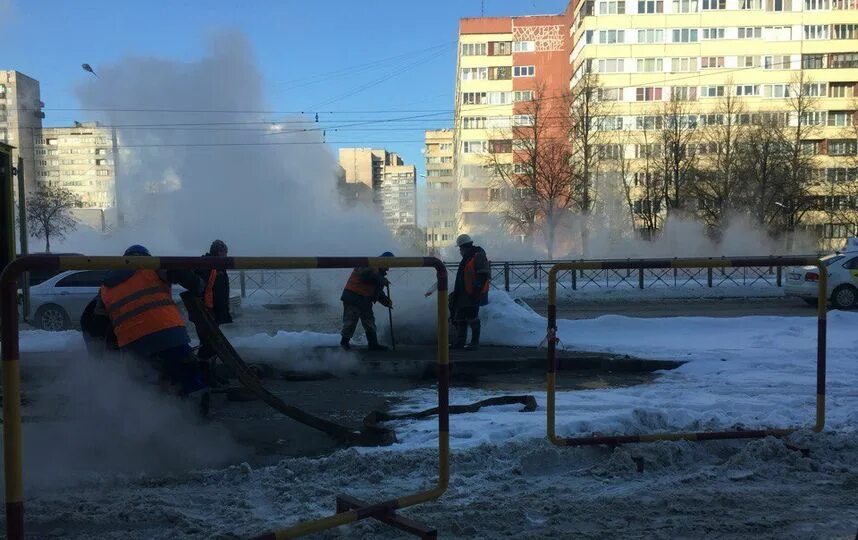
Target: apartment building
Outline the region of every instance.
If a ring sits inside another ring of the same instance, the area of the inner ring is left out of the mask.
[[[451,128],[439,130],[426,130],[425,135],[425,147],[424,152],[426,172],[427,196],[427,207],[426,242],[431,254],[436,255],[444,248],[452,246],[456,236],[457,202],[456,179],[454,173],[454,132]]]
[[[45,106],[40,99],[40,86],[38,81],[12,69],[11,71],[0,71],[0,142],[4,142],[14,147],[12,157],[14,166],[17,166],[18,158],[23,158],[25,189],[30,192],[36,188],[36,177],[34,143],[34,133],[42,127],[42,120],[45,116],[41,109]],[[17,192],[17,182],[14,190]]]
[[[114,131],[101,126],[96,122],[77,123],[71,127],[47,127],[38,131],[35,143],[36,167],[38,179],[41,184],[66,188],[73,192],[80,200],[81,216],[97,213],[86,210],[103,210],[116,207],[116,179],[115,156],[117,144]]]
[[[361,183],[371,188],[373,192],[373,200],[382,213],[385,223],[394,234],[399,234],[400,230],[417,227],[417,203],[416,183],[417,175],[415,165],[407,165],[398,154],[384,149],[362,148],[339,148],[339,164],[343,170],[346,184]]]
[[[571,72],[568,59],[572,48],[570,36],[571,11],[560,15],[464,19],[460,21],[456,87],[454,137],[457,202],[457,233],[478,233],[497,229],[501,215],[508,211],[504,198],[506,187],[495,173],[499,164],[513,166],[515,141],[512,128],[528,125],[533,120],[528,113],[532,100],[538,99],[545,103],[559,104],[568,86]]]
[[[837,209],[853,214],[858,207],[858,190],[843,187],[858,184],[856,153],[856,89],[858,85],[858,3],[854,0],[587,0],[574,7],[571,34],[575,45],[569,57],[572,74],[570,85],[581,84],[587,72],[595,75],[602,113],[597,120],[601,138],[598,150],[603,158],[603,169],[622,162],[627,181],[631,181],[638,227],[644,228],[643,218],[664,213],[665,198],[644,189],[652,173],[651,158],[662,152],[659,133],[671,122],[692,133],[686,143],[696,153],[696,167],[705,167],[723,158],[723,146],[711,136],[731,125],[740,130],[766,122],[800,134],[803,151],[812,161],[815,204],[797,213],[774,197],[768,201],[799,217],[804,226],[814,229],[829,245],[840,246],[844,238],[857,233],[858,219],[835,217]],[[718,194],[704,194],[689,202],[691,209],[705,215]]]

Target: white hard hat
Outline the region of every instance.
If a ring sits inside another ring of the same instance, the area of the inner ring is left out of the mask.
[[[457,247],[461,247],[464,245],[470,244],[474,243],[470,236],[466,234],[462,234],[457,237],[456,241],[456,245]]]

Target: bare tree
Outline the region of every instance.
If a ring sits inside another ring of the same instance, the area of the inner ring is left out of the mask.
[[[565,96],[547,95],[541,86],[534,93],[534,99],[517,107],[509,134],[506,139],[490,142],[489,163],[497,180],[494,190],[497,195],[494,203],[502,208],[500,213],[511,232],[529,236],[541,234],[546,247],[548,257],[553,258],[557,245],[558,230],[564,225],[575,202],[574,179],[574,169],[572,165],[572,147],[565,136],[568,131],[568,116],[564,111]],[[508,162],[510,153],[512,157],[512,163]]]
[[[689,109],[680,96],[672,93],[669,101],[664,103],[662,115],[662,125],[660,137],[662,164],[663,196],[668,214],[683,211],[686,199],[695,174],[696,154],[694,142],[696,137],[697,123],[689,121]]]
[[[61,187],[45,186],[30,196],[26,205],[26,220],[30,235],[35,238],[44,239],[46,252],[50,252],[50,244],[51,238],[63,240],[66,233],[76,230],[77,223],[69,211],[73,208],[80,206],[80,201],[74,193],[67,189]]]
[[[739,174],[741,181],[746,187],[746,206],[753,216],[756,223],[768,229],[770,233],[776,233],[775,227],[782,211],[781,207],[783,196],[780,190],[785,183],[786,171],[787,150],[783,140],[783,122],[777,115],[769,115],[765,118],[757,118],[749,128],[740,146],[739,159]]]

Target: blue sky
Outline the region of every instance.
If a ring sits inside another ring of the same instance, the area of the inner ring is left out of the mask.
[[[447,127],[452,123],[456,39],[458,18],[480,16],[481,0],[445,0],[427,1],[395,0],[337,1],[258,0],[243,2],[219,0],[155,0],[127,2],[112,0],[0,0],[0,28],[6,45],[0,49],[0,69],[15,69],[40,80],[42,100],[46,103],[46,125],[62,125],[88,118],[89,112],[55,110],[79,108],[73,89],[88,75],[79,68],[84,61],[95,67],[116,62],[128,54],[193,60],[204,54],[208,35],[217,30],[236,29],[250,37],[263,78],[266,97],[272,110],[320,112],[320,119],[333,125],[356,120],[378,120],[387,117],[421,116],[413,121],[373,124],[327,135],[330,141],[347,141],[349,146],[383,146],[401,153],[406,160],[422,168],[421,146],[424,129]],[[566,6],[566,0],[484,0],[486,16],[559,12]],[[382,111],[400,111],[385,115]]]

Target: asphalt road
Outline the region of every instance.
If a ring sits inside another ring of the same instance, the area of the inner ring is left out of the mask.
[[[557,316],[562,319],[585,319],[611,314],[645,318],[686,316],[707,317],[768,316],[811,316],[815,314],[814,309],[801,299],[782,297],[774,298],[754,298],[654,299],[616,300],[604,301],[583,300],[574,302],[564,301],[558,305]],[[547,299],[534,299],[526,301],[534,310],[543,315],[547,315]]]

